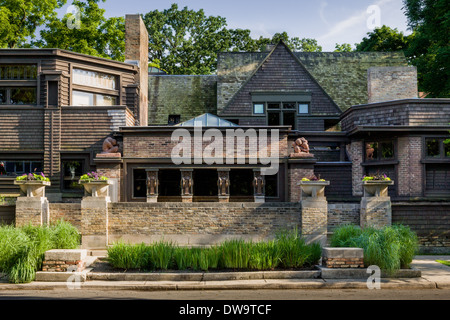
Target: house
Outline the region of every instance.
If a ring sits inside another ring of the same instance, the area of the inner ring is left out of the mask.
[[[83,191],[78,182],[80,175],[94,169],[112,180],[110,191],[112,203],[106,206],[111,214],[105,227],[115,236],[184,234],[207,235],[242,234],[267,235],[280,225],[301,226],[297,219],[301,194],[298,184],[301,179],[315,175],[331,182],[325,191],[329,231],[342,223],[359,223],[360,200],[363,195],[362,179],[364,175],[379,173],[388,175],[396,183],[388,189],[392,205],[392,221],[405,223],[423,232],[422,243],[434,247],[448,247],[450,184],[450,99],[422,99],[418,97],[416,68],[408,66],[402,53],[314,53],[292,52],[282,41],[265,52],[219,53],[217,75],[203,76],[171,75],[147,69],[148,34],[139,15],[128,15],[126,21],[126,62],[122,63],[56,49],[0,49],[0,162],[5,163],[6,175],[0,176],[0,193],[14,196],[18,191],[13,185],[14,176],[32,171],[42,171],[51,178],[51,186],[47,190],[51,213],[79,224]],[[108,136],[118,142],[113,152],[103,147]],[[228,214],[236,214],[241,222],[225,227],[221,224],[230,219]],[[309,152],[298,152],[301,138],[307,140]],[[192,211],[206,215],[206,221],[190,215]],[[274,217],[261,216],[267,209]],[[189,228],[179,224],[181,218]]]

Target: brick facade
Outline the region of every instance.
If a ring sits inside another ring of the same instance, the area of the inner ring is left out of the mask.
[[[398,170],[398,190],[399,196],[405,196],[414,197],[423,195],[423,185],[422,183],[424,179],[423,166],[421,162],[423,153],[422,138],[423,137],[417,136],[398,137],[398,157],[399,161]]]
[[[387,101],[406,99],[417,98],[418,96],[417,73],[416,67],[372,67],[368,69],[368,103],[373,103]]]

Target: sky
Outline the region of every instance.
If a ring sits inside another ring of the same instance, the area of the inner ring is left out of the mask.
[[[407,20],[402,9],[403,5],[403,0],[320,0],[316,1],[306,0],[226,0],[222,1],[212,0],[191,0],[187,1],[167,0],[107,0],[99,5],[105,9],[105,16],[108,17],[139,13],[144,14],[150,11],[168,9],[172,3],[177,3],[180,9],[186,6],[190,9],[196,10],[203,9],[206,15],[219,16],[226,18],[228,28],[250,29],[252,38],[267,37],[272,37],[274,33],[286,31],[290,37],[309,38],[316,39],[325,51],[334,51],[336,43],[349,43],[354,47],[355,43],[359,43],[374,27],[384,25],[397,29],[405,34],[411,34],[407,27]],[[67,0],[68,4],[59,11],[65,13],[71,1]]]

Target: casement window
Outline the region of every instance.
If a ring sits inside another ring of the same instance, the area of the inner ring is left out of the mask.
[[[378,142],[365,142],[365,161],[374,161],[391,160],[395,158],[394,145],[394,141],[382,141]]]
[[[0,105],[37,105],[37,65],[33,64],[0,64]]]
[[[133,181],[132,197],[135,198],[146,198],[147,196],[147,175],[145,169],[134,169],[133,172],[133,177],[132,181]]]
[[[78,182],[80,178],[84,173],[85,169],[85,160],[81,159],[64,159],[61,161],[62,167],[62,188],[64,191],[77,192],[83,192],[83,187]]]
[[[71,101],[71,106],[113,106],[119,104],[119,77],[115,75],[105,73],[96,71],[85,70],[77,68],[72,68],[72,85],[73,85]]]
[[[180,123],[181,116],[179,115],[169,115],[168,118],[168,125],[175,125]]]
[[[450,139],[448,138],[426,138],[425,141],[425,158],[442,159],[450,159]]]
[[[7,160],[5,161],[0,161],[3,165],[0,173],[1,175],[14,176],[31,173],[38,173],[42,172],[42,161],[24,160]]]

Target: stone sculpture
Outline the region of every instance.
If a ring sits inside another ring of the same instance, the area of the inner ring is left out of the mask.
[[[299,158],[304,158],[313,157],[314,155],[310,153],[309,145],[307,140],[303,137],[299,138],[293,143],[294,153],[291,154],[290,157]]]
[[[111,137],[107,137],[104,141],[103,143],[102,150],[103,150],[102,154],[118,153],[119,148],[116,140]]]

